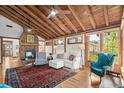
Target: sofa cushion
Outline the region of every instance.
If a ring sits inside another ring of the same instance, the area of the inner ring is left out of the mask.
[[[75,57],[74,55],[70,55],[69,58],[70,61],[73,61]]]
[[[98,75],[101,76],[105,75],[104,74],[104,70],[98,67],[91,67],[92,72],[93,72]]]
[[[55,58],[59,59],[63,59],[64,58],[64,54],[57,54],[57,57]]]

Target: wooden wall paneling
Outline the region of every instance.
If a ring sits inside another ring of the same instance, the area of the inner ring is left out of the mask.
[[[52,21],[54,19],[57,23],[57,24],[65,33],[70,34],[71,32],[59,19],[55,16],[56,17],[52,17]],[[49,9],[45,6],[44,5],[44,9],[50,13],[51,10]]]
[[[65,35],[64,37],[64,51],[66,54],[67,44],[67,39]]]
[[[84,39],[85,43],[85,54],[84,52],[85,56],[85,66],[88,67],[90,66],[89,61],[89,43],[88,45],[89,40],[89,36],[85,33],[84,36],[85,41]]]
[[[65,35],[65,33],[55,24],[42,13],[43,12],[39,10],[41,9],[39,9],[35,6],[31,5],[32,6],[28,6],[32,8],[32,10],[36,11],[41,17],[51,25],[52,25],[54,29],[57,29],[55,30],[61,34],[61,35]]]
[[[90,10],[89,6],[84,6],[86,10],[88,15],[87,16],[89,17],[91,24],[95,30],[96,26],[95,19],[94,19],[91,9]]]
[[[104,33],[102,31],[100,34],[100,52],[103,52],[104,44]]]
[[[119,62],[120,66],[123,66],[123,37],[124,33],[123,29],[120,29],[119,34]]]
[[[84,26],[81,22],[74,10],[72,6],[70,5],[68,5],[69,10],[71,11],[74,17],[77,21],[83,30],[84,32],[86,30]]]
[[[121,25],[120,34],[120,38],[121,42],[120,40],[121,46],[120,50],[121,52],[121,66],[124,66],[124,6],[122,6],[123,10],[122,18],[121,21]]]

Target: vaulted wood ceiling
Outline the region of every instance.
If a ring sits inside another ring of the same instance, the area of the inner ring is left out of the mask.
[[[88,6],[86,5],[72,6],[68,5],[60,6],[55,6],[56,9],[61,10],[68,10],[72,13],[66,15],[60,14],[62,15],[57,15],[48,19],[47,16],[49,15],[52,6],[36,5],[38,6],[30,5],[23,6],[21,5],[12,5],[2,6],[1,4],[0,9],[0,14],[19,24],[25,28],[29,28],[29,27],[36,31],[37,34],[42,37],[46,39],[50,39],[62,36],[78,33],[85,32],[94,31],[100,28],[103,28],[113,26],[120,26],[121,21],[122,17],[123,10],[123,6],[115,6],[117,5],[109,6],[92,5]]]

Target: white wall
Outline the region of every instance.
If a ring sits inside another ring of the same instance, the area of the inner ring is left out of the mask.
[[[81,57],[81,49],[77,46],[80,44],[67,44],[66,49],[66,53],[68,57],[70,54],[75,54],[73,55],[77,56]],[[82,50],[82,54],[83,58],[81,60],[81,65],[85,65],[85,61],[84,63],[85,60],[84,57],[85,59],[84,54],[84,50]],[[73,37],[74,37],[76,36],[71,36],[71,37],[67,37],[67,39]],[[80,36],[79,34],[78,36]],[[83,38],[83,40],[84,40],[84,39]]]
[[[55,49],[54,47],[54,55],[56,50],[56,55],[57,54],[65,53],[64,52],[64,45],[57,45],[57,48]],[[59,38],[55,40],[60,40],[64,41],[64,38]]]
[[[52,46],[45,46],[46,54],[46,56],[49,56],[49,53],[52,53]]]
[[[56,51],[55,49],[54,50],[54,55],[55,53],[56,52],[56,54],[63,53],[67,56],[65,57],[68,58],[70,54],[74,54],[73,55],[81,57],[81,49],[77,46],[80,44],[66,44],[66,53],[64,53],[64,45],[57,45]],[[52,53],[52,46],[47,46],[45,47],[47,55],[49,55],[49,53]],[[82,53],[83,59],[81,59],[81,65],[85,65],[85,61],[84,63],[85,60],[84,57],[85,59],[84,54],[84,50],[82,50]],[[69,37],[67,37],[66,41],[68,38],[72,38],[73,36]],[[84,39],[83,37],[83,41],[84,43]],[[79,34],[78,36],[80,36]],[[63,37],[63,39],[64,39],[64,38]]]
[[[22,32],[23,32],[23,28],[19,25],[15,23],[7,18],[1,15],[0,16],[0,36],[4,37],[8,37],[19,38]],[[12,28],[8,27],[5,26],[7,25],[9,25],[14,26]]]
[[[3,38],[3,41],[12,41],[12,45],[13,49],[12,52],[13,50],[13,57],[19,56],[16,54],[19,53],[19,40],[17,39],[11,39]],[[18,45],[18,50],[17,48]]]

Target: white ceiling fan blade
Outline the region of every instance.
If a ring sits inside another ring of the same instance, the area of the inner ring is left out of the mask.
[[[50,14],[46,17],[49,19],[52,15]]]

